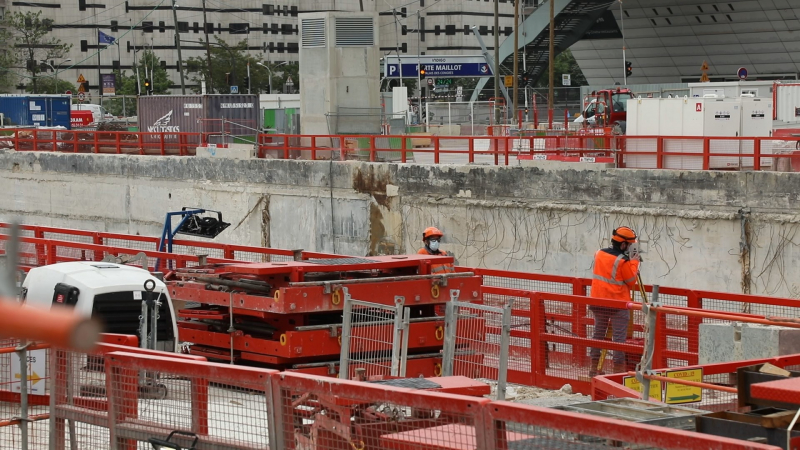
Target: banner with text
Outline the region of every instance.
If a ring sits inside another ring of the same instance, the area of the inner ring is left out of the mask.
[[[403,56],[399,58],[395,56],[388,56],[384,58],[384,77],[391,78],[414,78],[419,77],[419,67],[421,66],[425,69],[426,77],[442,77],[453,78],[476,77],[493,77],[493,72],[483,56],[449,56]]]

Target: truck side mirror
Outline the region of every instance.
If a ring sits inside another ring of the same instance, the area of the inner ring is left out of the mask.
[[[54,294],[52,302],[53,305],[59,304],[65,306],[75,306],[78,302],[80,291],[77,287],[71,286],[64,283],[57,283],[54,289]]]

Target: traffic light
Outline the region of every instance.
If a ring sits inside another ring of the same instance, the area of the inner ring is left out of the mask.
[[[531,77],[528,73],[524,73],[520,76],[519,83],[520,85],[524,87],[529,85],[531,81]]]
[[[250,85],[250,78],[249,76],[245,76],[243,79],[243,84],[244,88],[248,88]]]
[[[626,78],[632,75],[632,63],[628,61],[625,62],[625,67],[626,69],[625,74]]]
[[[225,73],[226,80],[226,84],[229,86],[231,86],[234,84],[234,80],[232,74],[230,73]]]
[[[269,85],[268,84],[265,88],[266,94],[271,94],[271,89]]]
[[[151,95],[152,93],[152,87],[151,80],[148,78],[146,78],[144,83],[145,91],[145,95]]]
[[[421,67],[419,71],[420,79],[425,79],[426,77],[426,71],[424,67],[422,69]]]

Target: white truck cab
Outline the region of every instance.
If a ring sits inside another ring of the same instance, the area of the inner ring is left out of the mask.
[[[87,317],[95,317],[103,323],[105,332],[140,336],[140,319],[143,300],[158,298],[161,303],[157,320],[156,349],[171,352],[178,351],[176,316],[166,285],[145,270],[137,267],[103,262],[79,261],[75,262],[59,263],[31,269],[23,282],[22,301],[30,305],[45,308],[49,308],[56,304],[74,308],[76,314]],[[152,331],[152,318],[148,317],[147,329]],[[152,295],[145,288],[145,281],[152,290]],[[140,346],[145,346],[140,337]]]

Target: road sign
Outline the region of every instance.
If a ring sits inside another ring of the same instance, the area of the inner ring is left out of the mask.
[[[82,83],[86,82],[86,80],[82,74],[79,74],[79,76],[77,80],[77,83]]]
[[[428,78],[430,79],[427,79],[427,83],[429,86],[433,86],[434,84],[434,80],[432,78]]]
[[[66,90],[65,93],[67,95],[71,95],[72,93],[72,91],[70,90]]]
[[[650,388],[649,395],[652,400],[660,402],[662,401],[662,385],[660,381],[656,380],[650,380]],[[643,391],[643,387],[641,383],[633,376],[627,376],[623,378],[623,385],[628,388],[632,389],[640,393],[644,392]],[[656,373],[656,375],[659,375],[664,376],[660,373]]]
[[[290,75],[288,78],[287,76],[286,86],[294,86],[294,83]]]
[[[747,78],[748,72],[746,68],[742,67],[738,69],[737,74],[738,78],[742,80],[746,80]]]
[[[697,402],[702,401],[702,388],[667,382],[665,392],[665,402],[668,404],[677,404]],[[703,368],[672,371],[666,371],[666,377],[695,382],[703,382]]]
[[[701,71],[705,71],[709,70],[709,67],[706,61],[704,61],[701,67]]]
[[[461,86],[457,86],[456,89],[456,95],[460,96],[463,95],[463,87]]]
[[[84,92],[79,92],[77,96],[77,97],[79,101],[84,101],[86,97]]]
[[[426,72],[427,77],[453,78],[470,77],[490,77],[494,75],[483,56],[457,56],[449,55],[438,56],[403,56],[399,58],[395,56],[387,56],[384,60],[384,75],[388,78],[400,78],[401,64],[403,77],[415,78],[419,76],[419,66],[422,65]]]
[[[571,75],[569,74],[562,74],[562,85],[565,86],[570,86],[571,84]]]
[[[237,94],[239,93],[239,89],[238,86],[234,85],[233,85],[231,86],[230,87],[230,93],[233,94]]]
[[[44,394],[47,381],[42,378],[46,373],[46,361],[47,359],[46,350],[42,349],[40,350],[35,350],[27,352],[27,368],[28,390],[28,394]],[[21,373],[20,359],[18,354],[11,356],[11,366],[13,389],[14,392],[20,392],[21,384],[20,382],[22,378]]]
[[[505,76],[504,77],[504,86],[507,87],[513,87],[513,76],[507,75]]]

